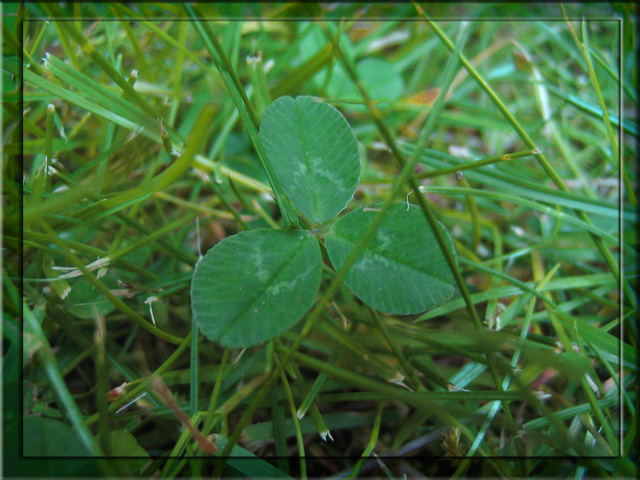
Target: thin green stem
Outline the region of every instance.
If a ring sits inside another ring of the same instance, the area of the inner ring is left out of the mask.
[[[380,331],[389,347],[399,362],[409,380],[409,384],[412,389],[420,391],[425,390],[424,386],[417,377],[412,367],[402,351],[393,339],[385,323],[375,311],[371,309],[369,309],[377,327]]]
[[[381,424],[381,421],[384,404],[383,402],[379,402],[374,419],[374,423],[372,427],[369,441],[361,456],[356,463],[349,477],[351,479],[356,478],[366,460],[373,451],[377,442]]]
[[[472,169],[503,162],[508,162],[534,155],[538,151],[535,149],[528,149],[522,151],[488,157],[478,160],[458,165],[448,168],[420,174],[415,176],[416,179],[421,179],[432,178],[465,170]]]
[[[222,204],[225,208],[232,216],[238,225],[240,230],[247,230],[248,226],[247,225],[236,210],[227,199],[219,187],[215,178],[211,179],[210,177],[209,181],[209,185],[219,199]]]
[[[224,351],[221,359],[213,389],[210,399],[208,409],[208,414],[203,429],[203,434],[208,435],[213,427],[215,420],[213,413],[216,409],[222,386],[222,384],[226,371],[226,369],[230,354],[230,349],[226,348]]]
[[[190,412],[193,416],[198,410],[199,386],[199,329],[192,315],[191,326],[191,337],[190,360]]]
[[[481,232],[477,205],[473,196],[466,196],[466,200],[469,211],[471,216],[472,230],[472,250],[475,252],[478,248],[480,240]],[[460,183],[464,187],[469,188],[469,184],[466,180],[461,172],[457,172],[456,177]]]
[[[111,449],[107,391],[108,393],[108,378],[107,365],[105,359],[105,349],[106,325],[104,317],[97,314],[95,320],[96,325],[95,330],[94,339],[96,355],[95,360],[96,386],[96,402],[98,406],[98,437],[101,448],[106,456],[111,456]]]
[[[299,421],[296,412],[295,402],[294,401],[292,392],[285,374],[281,372],[280,376],[285,393],[288,402],[290,413],[294,428],[298,450],[298,454],[300,463],[300,472],[302,480],[307,478],[307,469],[305,455],[304,443]]]

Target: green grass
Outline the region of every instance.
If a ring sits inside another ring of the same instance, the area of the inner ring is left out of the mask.
[[[152,476],[329,477],[635,477],[638,452],[635,443],[638,374],[636,168],[638,130],[635,13],[630,4],[598,5],[463,4],[207,4],[27,4],[3,4],[3,410],[5,476]],[[206,338],[192,320],[190,288],[195,262],[215,244],[243,230],[309,228],[319,240],[324,260],[320,290],[308,314],[277,338],[245,349],[226,348]],[[362,170],[356,193],[338,219],[358,208],[377,204],[372,220],[340,269],[332,268],[324,238],[333,220],[318,227],[302,216],[278,184],[258,132],[263,112],[282,95],[318,97],[341,111],[356,136]],[[452,255],[438,227],[432,230],[460,295],[416,316],[389,315],[373,310],[354,295],[343,279],[396,201],[412,203],[430,225],[443,224],[457,252]],[[161,377],[183,415],[155,386]],[[212,443],[220,459],[205,453]]]

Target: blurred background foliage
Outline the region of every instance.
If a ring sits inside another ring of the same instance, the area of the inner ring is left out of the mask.
[[[336,296],[324,322],[314,331],[243,433],[225,468],[227,476],[374,476],[633,477],[637,421],[636,226],[637,85],[635,4],[566,3],[567,24],[560,4],[500,3],[438,3],[421,5],[449,39],[465,33],[463,53],[515,121],[509,119],[478,80],[460,65],[415,173],[439,219],[452,233],[463,273],[486,330],[479,336],[461,299],[412,318],[378,317],[343,288]],[[245,126],[188,12],[179,3],[3,3],[3,384],[4,468],[6,476],[210,476],[214,468],[173,409],[149,382],[152,374],[160,376],[192,423],[222,449],[247,405],[299,329],[266,346],[231,352],[192,335],[189,302],[190,277],[199,253],[242,228],[277,228],[280,218]],[[324,29],[335,36],[404,156],[410,156],[442,86],[444,66],[453,54],[411,3],[215,3],[199,5],[257,117],[279,95],[316,95],[342,110],[359,141],[363,173],[350,209],[384,200],[400,170],[348,72],[342,67]],[[502,361],[499,382],[516,377],[536,395],[502,403],[490,395],[501,393],[483,355],[491,353]],[[453,394],[432,411],[416,405],[421,391]],[[309,413],[299,423],[289,404],[299,407],[310,392],[319,393]],[[567,189],[563,191],[534,156],[539,150]],[[87,457],[98,453],[135,460],[52,459],[27,457]],[[491,161],[455,176],[456,169],[483,158]],[[518,127],[528,134],[537,150],[527,143]],[[415,375],[421,388],[406,387]],[[619,171],[618,146],[626,169]],[[614,272],[623,263],[621,284]],[[398,386],[389,395],[381,385]],[[332,442],[320,438],[330,429]],[[324,286],[333,274],[327,266]]]

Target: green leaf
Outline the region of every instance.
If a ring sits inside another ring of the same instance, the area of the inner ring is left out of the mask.
[[[149,453],[142,447],[131,433],[125,430],[110,431],[111,456],[116,457],[149,457]],[[134,459],[123,462],[118,462],[118,465],[122,471],[128,475],[134,476],[138,472],[150,461],[143,458]]]
[[[359,181],[360,165],[356,139],[346,120],[338,110],[316,98],[308,96],[300,96],[295,99],[287,96],[276,99],[266,110],[261,121],[260,137],[265,150],[273,167],[276,180],[294,205],[313,223],[322,223],[333,218],[344,209],[353,196]]]
[[[457,291],[454,278],[439,247],[433,232],[417,206],[398,203],[393,205],[373,237],[368,243],[363,254],[353,265],[345,278],[345,283],[360,299],[373,308],[387,313],[404,315],[419,313],[449,300]],[[333,224],[326,237],[326,247],[333,267],[339,269],[376,215],[376,208],[365,209],[361,208],[351,212]],[[445,229],[441,227],[450,248],[453,252],[453,245]]]
[[[228,465],[238,472],[243,474],[248,478],[292,478],[291,476],[267,462],[257,457],[251,452],[243,448],[238,445],[234,445],[230,453],[228,460]],[[228,438],[221,435],[215,435],[215,444],[221,452],[228,443]]]
[[[298,48],[297,56],[292,59],[292,65],[297,67],[307,61],[329,44],[327,38],[320,25],[311,22],[303,21],[298,23],[298,30],[297,35],[302,37],[299,43]],[[354,57],[354,47],[348,35],[338,35],[339,44],[346,57],[353,61]],[[325,67],[315,75],[313,81],[318,87],[324,84],[326,77],[329,73],[329,68]],[[324,26],[328,27],[332,35],[336,35],[338,32],[337,27],[328,21]]]
[[[125,430],[110,431],[111,437],[112,455],[118,457],[149,457],[148,452],[142,448],[133,435],[129,432]]]
[[[404,82],[402,77],[390,62],[381,58],[370,57],[362,60],[356,65],[356,73],[368,95],[374,101],[394,101],[399,99],[404,91]],[[336,65],[333,75],[327,89],[327,93],[331,97],[346,99],[361,99],[361,94],[349,76],[340,65]],[[349,108],[355,111],[366,111],[367,107],[363,105],[349,105]]]
[[[84,278],[81,278],[71,285],[71,289],[68,295],[65,299],[65,305],[69,313],[79,318],[88,319],[92,319],[98,316],[104,316],[115,309],[115,305],[96,289],[94,285]],[[111,289],[117,288],[117,281],[115,277],[108,275],[102,281]]]
[[[5,478],[51,478],[54,471],[57,478],[98,478],[101,472],[91,454],[68,425],[54,419],[33,415],[22,417],[15,416],[11,417],[6,416],[9,410],[15,410],[15,402],[6,401],[8,391],[5,387],[4,392],[5,396],[3,426],[3,474]],[[41,458],[31,458],[37,455]],[[69,457],[83,457],[70,459]]]
[[[191,299],[193,316],[198,326],[205,336],[228,347],[245,347],[258,344],[274,337],[288,329],[300,319],[314,303],[321,279],[321,255],[317,239],[306,231],[286,231],[258,229],[241,232],[225,239],[213,247],[196,265],[191,286]]]
[[[74,457],[87,456],[93,455],[85,446],[75,432],[71,427],[57,420],[38,416],[25,416],[23,419],[23,450],[26,457],[34,456],[55,457],[65,457],[70,456]]]

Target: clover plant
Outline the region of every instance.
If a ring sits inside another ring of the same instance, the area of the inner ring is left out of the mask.
[[[373,219],[377,208],[357,208],[331,224],[328,229],[301,230],[297,229],[280,230],[258,229],[240,232],[223,240],[210,249],[197,264],[192,278],[191,299],[194,320],[206,337],[228,347],[248,347],[276,337],[299,321],[315,302],[321,283],[323,259],[317,235],[325,234],[326,249],[333,268],[339,269]],[[345,118],[338,110],[317,98],[306,96],[293,97],[285,96],[274,100],[263,113],[259,135],[277,185],[301,214],[313,225],[323,227],[345,209],[352,198],[359,182],[360,166],[357,141]],[[388,314],[406,315],[419,313],[449,300],[457,291],[454,279],[429,225],[418,207],[400,201],[392,207],[361,256],[352,266],[344,282],[362,302],[373,308]],[[450,238],[446,235],[449,248],[453,251]]]

